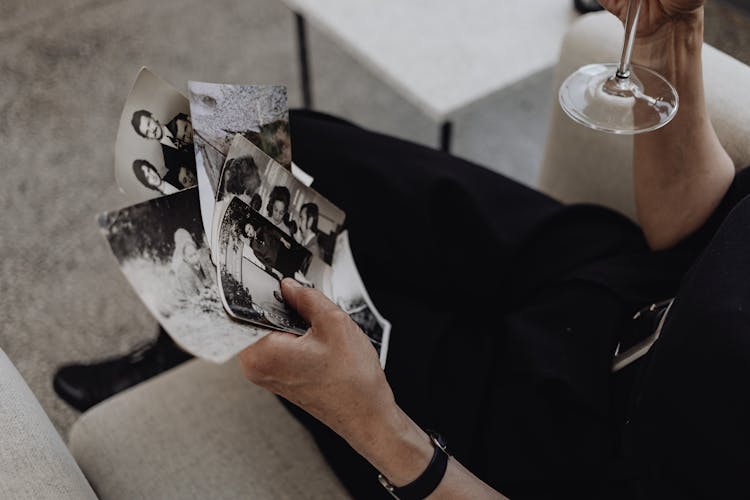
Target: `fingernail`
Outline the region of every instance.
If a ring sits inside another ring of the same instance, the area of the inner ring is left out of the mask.
[[[295,280],[291,278],[286,278],[285,277],[284,282],[287,286],[294,288],[300,288],[302,285]]]

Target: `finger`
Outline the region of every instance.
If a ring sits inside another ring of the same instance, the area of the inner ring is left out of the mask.
[[[292,278],[286,278],[281,283],[281,288],[284,298],[287,302],[301,317],[314,326],[319,318],[326,314],[339,309],[338,306],[328,299],[323,293],[316,289],[304,287]]]

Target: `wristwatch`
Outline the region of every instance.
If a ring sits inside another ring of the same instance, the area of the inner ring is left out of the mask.
[[[378,479],[381,485],[397,500],[422,500],[431,494],[438,486],[444,477],[447,467],[449,456],[445,439],[439,433],[429,430],[425,430],[429,437],[434,448],[434,452],[431,460],[424,472],[416,479],[410,483],[401,487],[396,487],[382,474],[378,474]]]

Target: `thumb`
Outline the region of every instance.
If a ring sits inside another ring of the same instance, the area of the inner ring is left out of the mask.
[[[242,351],[238,355],[245,377],[254,383],[262,385],[264,381],[272,379],[285,365],[299,353],[298,337],[284,332],[272,331]]]
[[[303,287],[296,280],[289,278],[285,278],[281,283],[281,288],[282,294],[286,302],[305,320],[310,324],[314,326],[318,321],[320,317],[334,310],[339,310],[338,306],[328,299],[323,293],[316,289]]]

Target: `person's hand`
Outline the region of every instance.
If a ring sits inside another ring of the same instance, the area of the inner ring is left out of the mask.
[[[686,22],[690,23],[702,14],[702,8],[705,0],[643,0],[638,26],[637,36],[642,41],[659,32],[662,28],[677,23]],[[624,21],[627,14],[628,0],[599,0],[600,5]],[[634,0],[635,6],[639,0]]]
[[[291,401],[327,425],[357,448],[366,449],[369,441],[378,437],[368,433],[399,418],[399,411],[378,359],[377,353],[368,339],[348,315],[316,289],[304,288],[291,279],[284,279],[281,288],[286,302],[302,316],[311,326],[304,336],[299,336],[278,332],[272,332],[240,353],[239,357],[245,376],[251,381]]]
[[[396,486],[403,486],[417,479],[429,464],[434,450],[429,438],[396,404],[375,351],[368,339],[349,316],[317,290],[303,287],[290,278],[281,282],[284,298],[311,326],[302,337],[274,331],[240,353],[239,358],[246,377],[255,383],[293,402],[325,424],[342,437],[359,453]],[[473,498],[502,499],[506,498],[480,480],[451,457],[444,477],[430,498]]]

